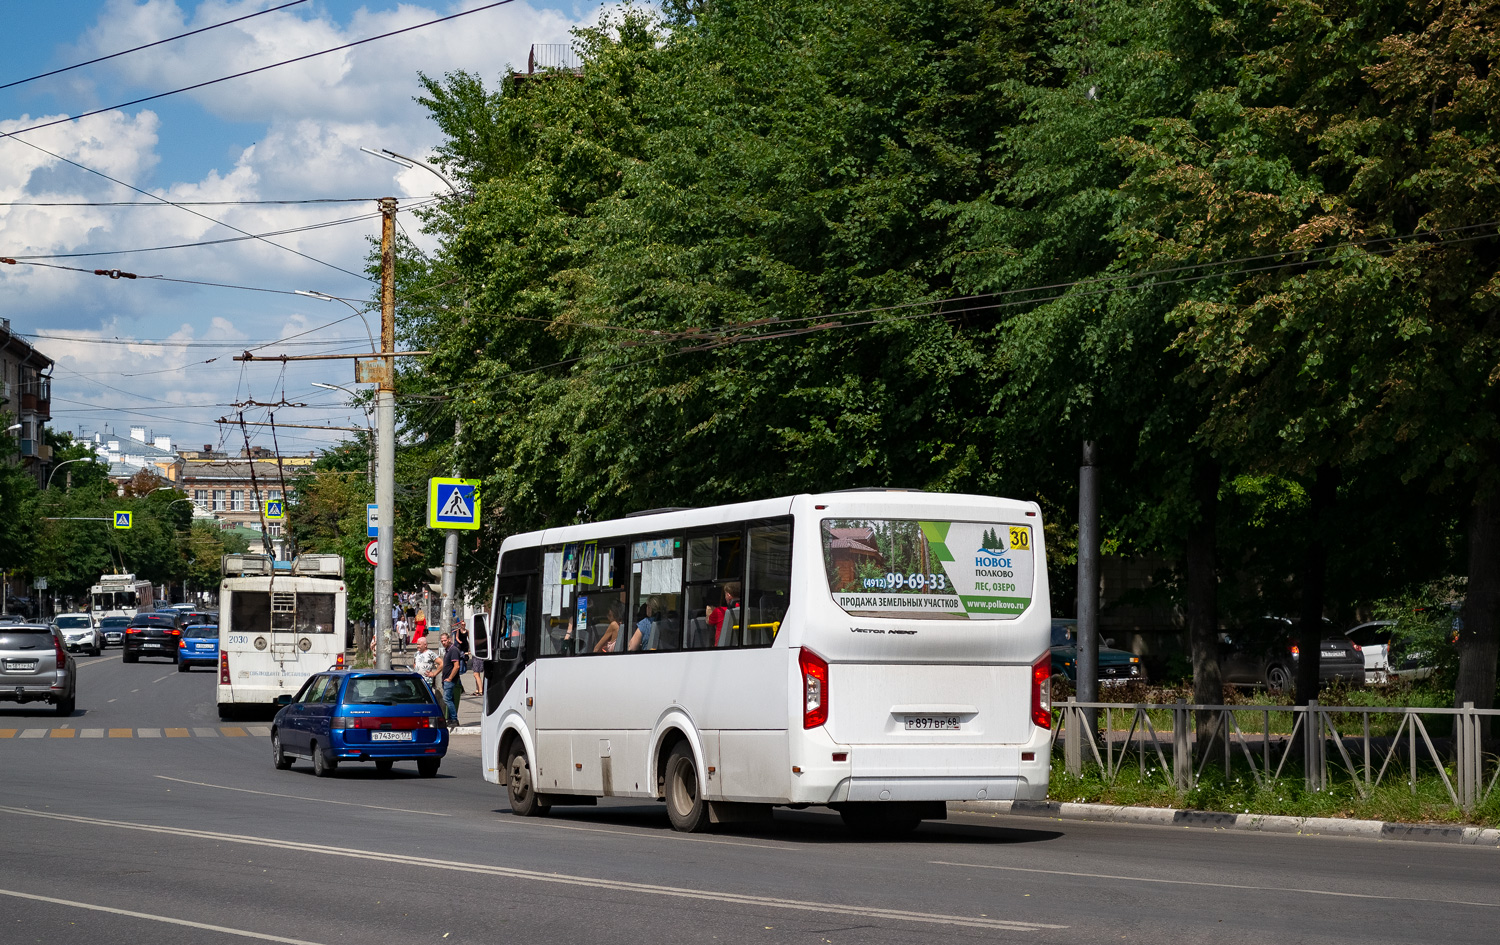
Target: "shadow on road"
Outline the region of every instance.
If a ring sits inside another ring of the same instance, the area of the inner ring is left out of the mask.
[[[1037,843],[1060,839],[1062,831],[1027,829],[961,821],[925,821],[911,834],[875,839],[857,837],[844,825],[838,813],[827,808],[814,807],[802,810],[776,808],[770,821],[718,825],[710,829],[713,836],[771,839],[797,843],[858,844],[884,843],[953,845]],[[542,820],[577,826],[612,827],[668,833],[673,831],[662,804],[636,804],[631,806],[555,807]],[[514,816],[507,807],[494,810],[498,816]]]

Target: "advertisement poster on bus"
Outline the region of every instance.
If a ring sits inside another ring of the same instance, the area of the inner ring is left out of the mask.
[[[1014,619],[1030,607],[1035,569],[1032,526],[1019,524],[871,519],[829,519],[822,522],[822,545],[826,574],[834,600],[843,610],[855,615],[949,619]]]

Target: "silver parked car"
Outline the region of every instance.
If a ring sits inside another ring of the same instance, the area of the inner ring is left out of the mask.
[[[66,648],[71,652],[85,650],[94,656],[99,656],[105,643],[102,632],[91,615],[86,613],[56,615],[53,622],[62,632]]]
[[[76,663],[66,650],[61,632],[52,624],[0,624],[0,701],[11,701],[19,703],[46,702],[54,706],[58,715],[68,716],[73,713],[76,702]]]

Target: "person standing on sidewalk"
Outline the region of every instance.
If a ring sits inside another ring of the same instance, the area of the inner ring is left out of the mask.
[[[448,632],[440,633],[440,640],[443,647],[442,690],[449,714],[450,723],[455,726],[458,721],[458,702],[462,693],[462,653]]]
[[[426,638],[416,641],[416,655],[413,661],[413,669],[423,676],[436,697],[440,694],[439,686],[442,662],[438,654],[429,649]],[[446,713],[446,702],[443,709]]]

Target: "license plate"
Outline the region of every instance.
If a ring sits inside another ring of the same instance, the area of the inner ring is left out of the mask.
[[[925,716],[923,717],[906,717],[905,722],[905,729],[921,731],[936,730],[960,730],[960,719],[956,716]]]
[[[20,671],[34,671],[37,665],[37,660],[5,660],[5,667],[7,670]]]
[[[408,731],[373,731],[370,733],[371,741],[413,741],[413,733]]]

